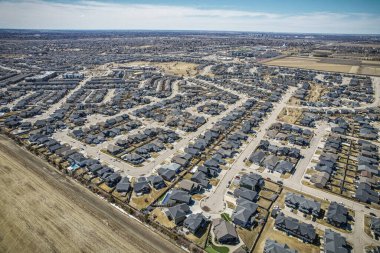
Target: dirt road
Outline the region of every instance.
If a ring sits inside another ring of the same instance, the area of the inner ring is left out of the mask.
[[[124,214],[74,181],[61,175],[42,160],[17,146],[10,140],[0,134],[0,252],[155,252],[184,252],[182,250],[158,234],[152,231],[142,224]]]

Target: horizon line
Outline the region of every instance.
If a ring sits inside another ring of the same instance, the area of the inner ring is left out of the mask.
[[[272,31],[274,32],[264,31],[248,31],[226,30],[214,30],[200,29],[196,30],[190,29],[94,29],[90,28],[86,29],[76,28],[50,28],[52,29],[46,28],[0,28],[0,31],[8,31],[6,30],[15,31],[59,31],[57,32],[73,31],[92,32],[97,31],[106,32],[104,31],[125,32],[134,32],[138,31],[145,32],[200,32],[208,33],[206,32],[213,33],[251,33],[274,34],[282,34],[305,35],[336,35],[357,36],[380,36],[380,33],[331,33],[325,32],[327,33],[320,32],[316,33],[310,32],[278,32]]]

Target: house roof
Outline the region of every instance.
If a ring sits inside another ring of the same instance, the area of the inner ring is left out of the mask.
[[[281,213],[276,217],[275,224],[277,226],[286,227],[284,228],[298,235],[302,236],[311,240],[314,240],[316,237],[316,232],[314,227],[310,224],[303,223],[299,221],[296,219],[289,217],[285,217],[283,213]]]
[[[297,251],[293,249],[291,249],[285,244],[281,244],[274,240],[267,239],[265,243],[264,252],[267,253],[297,253]]]
[[[327,218],[336,222],[343,223],[347,223],[348,215],[348,209],[342,205],[337,203],[338,202],[332,202],[329,207],[327,213]]]
[[[305,198],[303,195],[301,195],[293,193],[287,193],[285,200],[285,203],[290,203],[294,205],[298,205],[298,207],[301,207],[305,209],[311,210],[314,212],[320,212],[321,207],[321,203],[310,199]]]
[[[177,202],[185,203],[189,203],[191,199],[191,197],[188,192],[182,190],[176,189],[174,189],[170,195],[169,200]]]
[[[207,221],[206,217],[202,214],[200,213],[196,213],[198,214],[190,214],[184,221],[184,227],[188,228],[189,230],[194,231],[198,230],[198,228],[203,224],[201,223],[207,222]]]
[[[188,205],[184,203],[182,203],[168,208],[169,213],[172,218],[172,219],[176,219],[181,218],[186,216],[186,214],[190,212],[190,209]]]
[[[220,218],[213,220],[213,231],[215,235],[217,240],[218,240],[221,238],[238,238],[238,236],[234,227],[232,224]]]
[[[254,201],[256,198],[258,194],[255,191],[247,189],[248,188],[236,188],[234,192],[234,196],[238,198],[241,197],[250,201]]]
[[[324,243],[325,253],[348,253],[347,244],[346,239],[338,233],[335,232],[329,229],[326,229],[325,232]]]

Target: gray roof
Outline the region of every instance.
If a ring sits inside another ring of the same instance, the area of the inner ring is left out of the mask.
[[[280,213],[276,218],[275,222],[275,226],[277,227],[281,227],[299,236],[301,236],[310,240],[314,240],[315,239],[317,235],[315,229],[313,225],[304,223],[299,221],[299,220],[289,217],[285,217],[283,213]]]
[[[329,207],[327,213],[327,217],[328,219],[338,223],[347,223],[348,215],[348,209],[342,205],[337,203],[338,202],[332,202]]]
[[[348,253],[347,244],[346,239],[338,233],[335,232],[329,229],[326,229],[325,231],[324,244],[324,252],[327,253]]]
[[[234,227],[232,224],[220,218],[213,220],[213,229],[216,239],[218,240],[222,238],[238,238],[238,236]]]
[[[207,221],[206,217],[203,214],[199,213],[197,214],[192,214],[187,217],[184,221],[184,227],[188,228],[190,231],[195,232]]]
[[[176,219],[185,217],[188,212],[189,214],[190,210],[190,209],[188,205],[183,203],[168,208],[169,213],[172,218],[172,219]]]
[[[313,212],[319,213],[321,208],[321,203],[315,201],[310,199],[305,198],[303,195],[301,195],[293,193],[287,193],[285,200],[285,203],[297,206],[299,208],[311,210]]]
[[[264,252],[267,253],[297,253],[297,251],[288,247],[286,244],[281,244],[274,240],[267,239],[265,243]]]
[[[254,201],[255,200],[257,196],[257,192],[244,188],[239,188],[234,190],[234,196],[238,198],[241,197],[250,201]]]
[[[182,190],[176,189],[174,189],[170,195],[169,200],[172,201],[182,203],[190,203],[191,199],[191,197],[188,192]]]

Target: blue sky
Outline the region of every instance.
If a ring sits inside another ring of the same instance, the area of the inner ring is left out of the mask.
[[[236,0],[232,1],[222,0],[187,0],[183,1],[165,0],[75,0],[0,0],[0,28],[61,29],[153,29],[176,30],[215,30],[238,31],[287,32],[320,33],[380,34],[380,0],[260,0]]]

